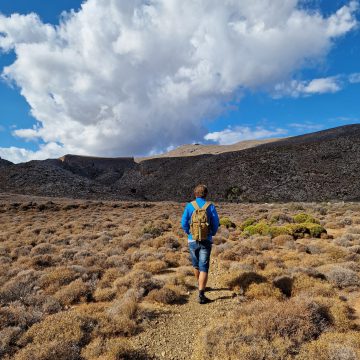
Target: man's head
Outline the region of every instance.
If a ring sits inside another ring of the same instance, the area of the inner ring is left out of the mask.
[[[208,190],[206,186],[207,185],[200,184],[195,187],[194,192],[195,197],[206,198],[207,194],[208,194]]]

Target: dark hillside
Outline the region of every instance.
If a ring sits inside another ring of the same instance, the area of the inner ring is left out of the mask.
[[[306,201],[341,200],[360,200],[360,190],[358,185],[360,180],[360,125],[351,125],[296,137],[240,151],[220,154],[215,156],[207,155],[190,158],[173,158],[157,159],[141,162],[139,168],[127,173],[121,180],[119,185],[135,186],[141,194],[146,194],[149,199],[163,200],[168,198],[179,200],[190,196],[193,186],[202,181],[210,186],[213,200],[261,201]]]
[[[212,200],[256,202],[297,201],[360,200],[360,125],[356,124],[336,128],[286,139],[239,151],[222,153],[217,155],[205,155],[186,157],[164,157],[147,160],[137,163],[131,158],[99,158],[68,155],[60,159],[30,162],[6,167],[0,171],[0,191],[28,194],[85,198],[168,200],[184,201],[190,198],[194,186],[200,182],[208,184]]]
[[[13,163],[7,160],[3,159],[0,157],[0,168],[5,167],[12,165],[13,165]]]

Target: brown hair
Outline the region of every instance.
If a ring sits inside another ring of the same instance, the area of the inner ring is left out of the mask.
[[[206,186],[207,185],[200,184],[195,187],[194,192],[195,197],[207,198],[206,197],[208,193],[208,190]]]

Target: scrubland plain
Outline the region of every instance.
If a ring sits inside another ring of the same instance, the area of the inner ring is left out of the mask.
[[[188,253],[186,237],[179,225],[184,204],[172,203],[106,202],[37,198],[2,194],[0,200],[0,358],[7,360],[54,360],[184,359],[297,360],[360,360],[360,203],[217,204],[222,226],[214,239],[208,296],[213,301],[206,305],[196,304],[196,290]]]

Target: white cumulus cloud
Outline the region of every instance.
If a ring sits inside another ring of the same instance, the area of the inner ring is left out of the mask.
[[[54,158],[60,157],[63,153],[63,147],[56,143],[49,143],[40,145],[39,150],[35,151],[17,147],[0,148],[0,157],[11,161],[15,163],[19,163],[24,162],[31,160]]]
[[[45,144],[38,152],[28,152],[22,157],[32,158],[67,152],[94,155],[110,156],[133,155],[160,151],[170,146],[200,140],[207,134],[206,121],[218,115],[229,100],[233,100],[243,89],[268,89],[288,79],[295,71],[324,58],[337,38],[345,34],[356,26],[357,1],[351,1],[329,17],[300,6],[302,0],[207,0],[139,0],[129,1],[107,0],[86,0],[79,11],[64,15],[59,26],[44,24],[36,14],[24,15],[0,16],[0,49],[16,52],[16,61],[3,70],[3,78],[17,85],[31,107],[32,114],[41,125],[35,129],[18,129],[16,135],[28,139],[38,138],[55,149],[48,152]],[[305,85],[310,92],[319,92],[325,84],[314,83]]]
[[[240,141],[249,140],[262,139],[281,136],[285,135],[288,130],[279,128],[270,130],[263,127],[257,127],[253,128],[246,126],[238,126],[234,128],[230,127],[221,131],[208,133],[204,138],[207,140],[213,141],[221,145],[230,145],[236,143]]]
[[[275,89],[274,97],[277,98],[285,96],[295,97],[306,96],[317,94],[334,93],[338,92],[342,89],[342,85],[340,77],[329,77],[325,78],[321,78],[315,79],[309,81],[305,81],[293,80],[287,83],[281,83],[276,85],[274,89]]]

